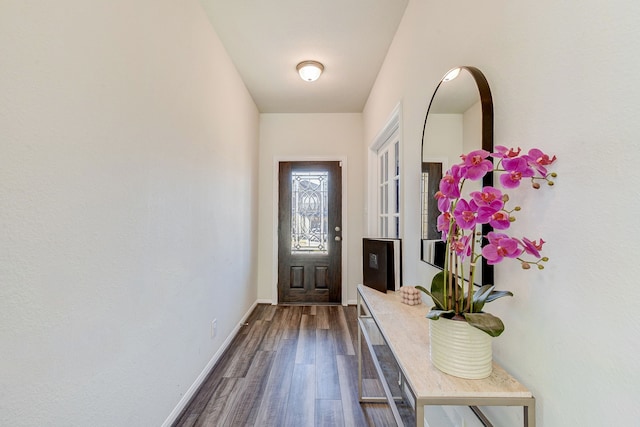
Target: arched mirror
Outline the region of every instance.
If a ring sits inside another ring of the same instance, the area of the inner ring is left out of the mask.
[[[449,167],[460,162],[460,155],[474,150],[483,149],[493,153],[493,107],[491,93],[487,80],[480,70],[469,65],[450,70],[438,85],[433,95],[425,118],[422,141],[421,225],[421,260],[440,268],[444,266],[445,245],[437,228],[436,223],[439,212],[434,195],[438,190],[440,180]],[[487,265],[483,257],[482,272],[475,277],[481,278],[481,284],[493,283],[493,266]],[[492,185],[493,175],[489,173],[484,177],[482,182],[469,183],[479,189],[483,186]],[[482,227],[484,236],[491,230],[486,226]],[[474,190],[465,184],[465,190]]]

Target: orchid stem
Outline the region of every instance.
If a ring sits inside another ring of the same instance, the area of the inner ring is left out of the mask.
[[[475,254],[475,244],[476,238],[475,233],[475,229],[474,227],[471,237],[471,259],[469,275],[468,289],[467,306],[471,314],[473,311],[472,301],[473,295],[473,287],[475,271],[475,261],[476,263]]]

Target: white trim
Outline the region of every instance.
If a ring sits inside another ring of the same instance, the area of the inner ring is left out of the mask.
[[[371,236],[377,235],[378,225],[378,152],[389,140],[397,132],[399,142],[400,140],[399,150],[400,178],[400,199],[399,203],[400,211],[400,237],[404,236],[404,231],[405,221],[403,220],[404,214],[404,198],[405,186],[402,181],[404,166],[403,154],[404,150],[403,143],[402,112],[402,102],[400,101],[395,106],[389,116],[382,130],[378,133],[369,146],[368,154],[367,199],[366,229],[365,234]]]
[[[256,300],[237,325],[225,340],[187,391],[182,397],[176,406],[163,423],[161,427],[169,427],[175,423],[192,399],[213,369],[220,358],[230,345],[247,319],[256,307],[259,302]]]
[[[347,158],[343,156],[274,156],[273,163],[273,177],[272,188],[274,204],[273,209],[273,223],[272,264],[273,268],[272,272],[272,296],[273,304],[278,304],[278,233],[279,179],[279,162],[286,162],[325,161],[337,161],[341,162],[342,199],[342,231],[341,282],[341,304],[346,306],[348,293],[347,284],[348,258],[347,254],[348,248],[348,227],[345,227],[348,212],[347,203],[348,199],[347,194]]]
[[[369,148],[371,151],[376,152],[387,142],[400,127],[401,107],[401,103],[397,103],[392,111],[386,124],[383,128],[374,139],[372,143]]]

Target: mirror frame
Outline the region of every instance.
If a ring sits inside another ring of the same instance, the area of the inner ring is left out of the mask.
[[[493,139],[494,135],[493,123],[494,119],[492,95],[487,79],[484,75],[478,68],[471,66],[460,66],[452,69],[447,72],[445,76],[457,68],[467,71],[471,75],[475,82],[479,92],[479,96],[481,104],[481,112],[482,116],[481,121],[481,148],[491,153],[494,151],[494,143]],[[424,122],[422,135],[421,158],[420,157],[421,165],[424,160],[426,126],[429,112],[440,87],[444,81],[444,77],[438,84],[431,98]],[[494,284],[494,270],[493,265],[488,265],[486,259],[482,256],[482,271],[481,284]],[[493,186],[493,171],[483,176],[482,186]],[[420,260],[437,268],[441,268],[424,260],[424,245],[421,237]],[[485,237],[488,232],[492,231],[492,227],[487,224],[482,224],[482,233]],[[421,234],[422,232],[422,223],[421,225]]]

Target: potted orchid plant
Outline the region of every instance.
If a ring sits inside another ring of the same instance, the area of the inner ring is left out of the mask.
[[[515,219],[514,213],[520,211],[520,207],[508,208],[509,196],[500,189],[493,186],[485,186],[481,190],[463,194],[465,183],[480,180],[489,173],[499,174],[499,182],[505,190],[517,189],[523,180],[530,180],[533,189],[540,189],[541,183],[552,186],[557,175],[547,169],[556,159],[535,148],[522,155],[520,148],[510,149],[503,146],[496,146],[494,154],[484,150],[477,150],[461,156],[462,162],[452,166],[441,180],[435,197],[441,213],[437,220],[437,227],[446,243],[445,268],[433,278],[430,290],[417,286],[422,291],[431,297],[435,305],[426,316],[433,321],[442,318],[463,321],[494,338],[504,332],[504,324],[499,318],[482,310],[485,304],[505,296],[513,296],[512,292],[496,290],[494,285],[489,284],[479,287],[473,286],[476,272],[476,264],[484,257],[488,265],[493,265],[509,258],[519,262],[524,269],[535,267],[542,270],[548,258],[542,256],[540,252],[544,243],[543,239],[534,240],[524,237],[511,237],[505,233]],[[489,224],[494,230],[484,235],[479,230],[483,224]]]

